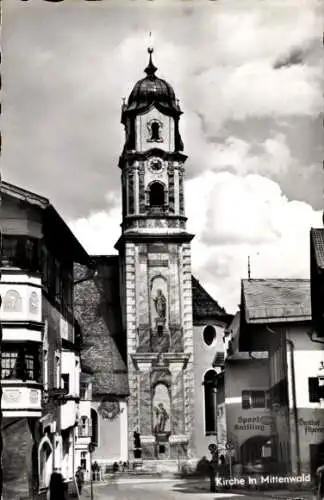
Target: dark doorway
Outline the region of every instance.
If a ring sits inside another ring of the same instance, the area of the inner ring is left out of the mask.
[[[215,434],[217,431],[217,374],[215,370],[210,370],[205,373],[204,379],[204,392],[205,414],[205,435]]]
[[[309,445],[310,451],[310,466],[311,470],[310,470],[312,478],[313,479],[315,479],[316,475],[316,470],[319,466],[324,465],[324,441],[320,442],[322,443]]]
[[[92,431],[91,442],[95,445],[97,446],[98,444],[98,417],[97,412],[93,409],[91,409],[91,427]]]

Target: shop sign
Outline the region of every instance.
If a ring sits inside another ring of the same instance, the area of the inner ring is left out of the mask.
[[[267,426],[270,426],[272,423],[272,418],[269,416],[262,416],[259,415],[251,417],[239,416],[237,418],[237,422],[234,426],[235,431],[265,431]]]
[[[321,425],[320,419],[313,419],[305,420],[301,417],[298,421],[298,425],[303,428],[304,428],[305,435],[312,434],[312,435],[318,433],[324,433],[324,425]]]

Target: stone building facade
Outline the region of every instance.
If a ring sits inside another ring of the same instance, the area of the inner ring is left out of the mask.
[[[127,361],[130,395],[128,403],[128,417],[129,443],[134,442],[134,431],[139,433],[143,459],[189,457],[194,453],[194,393],[191,264],[190,242],[193,236],[186,231],[183,189],[184,164],[186,159],[178,127],[181,110],[170,85],[154,75],[156,71],[150,53],[150,61],[145,71],[147,76],[137,83],[122,110],[122,120],[126,134],[125,147],[119,162],[122,174],[122,188],[123,210],[122,234],[117,244],[122,268],[121,275],[124,291],[124,301],[122,314],[127,341]]]

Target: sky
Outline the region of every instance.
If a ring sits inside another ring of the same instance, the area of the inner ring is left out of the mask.
[[[309,229],[322,226],[323,192],[323,113],[322,6],[319,0],[216,0],[135,0],[90,2],[74,0],[59,2],[5,0],[3,8],[2,51],[3,108],[2,121],[2,179],[48,197],[88,252],[94,254],[112,254],[120,232],[121,214],[119,156],[123,148],[124,132],[120,120],[122,98],[128,96],[137,80],[143,77],[147,59],[148,34],[151,30],[157,75],[167,80],[173,87],[182,107],[181,132],[187,156],[185,192],[188,230],[195,234],[192,246],[192,271],[213,297],[231,314],[236,311],[240,298],[240,280],[247,277],[249,255],[252,278],[309,277]]]

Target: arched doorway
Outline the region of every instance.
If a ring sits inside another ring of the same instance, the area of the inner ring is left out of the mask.
[[[256,435],[258,436],[253,436],[248,439],[241,445],[240,450],[240,460],[242,464],[253,463],[257,461],[262,459],[262,449],[264,445],[269,442],[270,438],[269,436],[264,436]]]
[[[205,435],[212,435],[217,433],[217,374],[215,370],[211,369],[206,372],[204,378],[204,397],[205,419]]]
[[[49,486],[50,479],[53,469],[53,448],[51,443],[49,439],[46,437],[42,439],[39,445],[38,453],[39,469],[39,485],[44,488]]]

